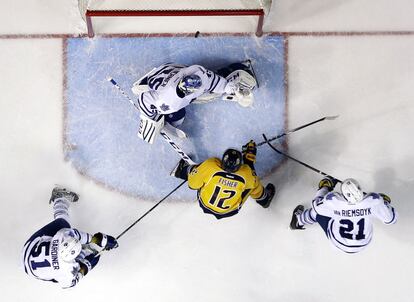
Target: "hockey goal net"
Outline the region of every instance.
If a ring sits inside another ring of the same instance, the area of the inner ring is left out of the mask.
[[[270,10],[271,0],[78,0],[80,12],[86,23],[89,37],[93,37],[96,31],[100,33],[147,33],[151,32],[164,33],[170,33],[177,32],[186,33],[199,31],[206,32],[255,32],[257,36],[261,36],[263,32],[264,15]]]

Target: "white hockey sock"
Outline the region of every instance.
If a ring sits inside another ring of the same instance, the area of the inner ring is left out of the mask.
[[[316,222],[316,212],[311,208],[309,209],[305,209],[301,214],[297,216],[298,220],[298,222],[301,226],[306,225],[310,225]]]
[[[58,198],[54,200],[53,205],[54,219],[62,218],[69,222],[69,211],[68,213],[69,205],[69,201],[68,201],[64,198]]]

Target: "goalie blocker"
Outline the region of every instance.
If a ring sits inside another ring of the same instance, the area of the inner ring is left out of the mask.
[[[140,117],[140,122],[139,129],[137,135],[140,138],[146,142],[153,144],[154,141],[156,137],[164,127],[164,117],[165,116],[161,115],[155,120],[151,119],[145,115],[141,114]]]

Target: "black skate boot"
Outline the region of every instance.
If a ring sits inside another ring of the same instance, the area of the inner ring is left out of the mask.
[[[268,208],[270,205],[272,201],[275,194],[275,186],[272,184],[270,183],[266,185],[265,190],[264,196],[261,198],[256,200],[256,202],[260,204],[263,208]]]
[[[49,204],[54,203],[55,200],[59,198],[64,198],[71,202],[77,202],[79,198],[77,194],[74,192],[69,191],[65,188],[61,187],[55,187],[52,191],[51,198],[50,196]]]
[[[302,205],[298,205],[294,210],[292,214],[292,218],[290,224],[290,229],[293,230],[305,230],[304,226],[299,224],[297,216],[304,212],[304,206]]]

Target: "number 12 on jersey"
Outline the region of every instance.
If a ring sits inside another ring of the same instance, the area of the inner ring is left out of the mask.
[[[223,189],[219,186],[215,186],[214,192],[213,193],[209,201],[209,205],[210,204],[224,210],[230,208],[230,206],[224,206],[225,201],[226,201],[232,198],[236,193],[236,191],[228,189]]]

